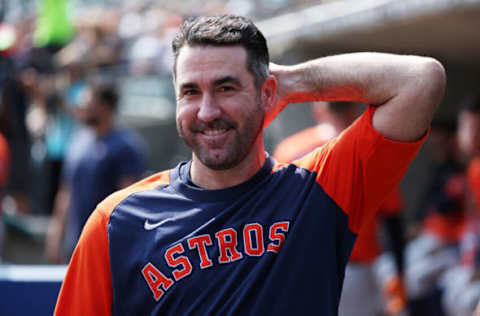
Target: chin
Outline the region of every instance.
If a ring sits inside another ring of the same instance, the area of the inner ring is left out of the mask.
[[[221,160],[211,159],[199,159],[204,165],[213,170],[221,171],[224,170],[228,170],[233,168],[238,165],[241,161],[241,160],[233,158]]]

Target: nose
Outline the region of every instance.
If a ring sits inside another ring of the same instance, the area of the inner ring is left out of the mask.
[[[220,117],[221,113],[221,109],[220,108],[213,97],[210,94],[207,93],[203,94],[201,102],[199,106],[199,110],[197,114],[197,118],[202,121],[206,122],[210,122]]]

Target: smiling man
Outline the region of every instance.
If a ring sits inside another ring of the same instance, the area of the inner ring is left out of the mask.
[[[179,134],[193,151],[191,180],[204,188],[215,189],[236,185],[256,173],[265,160],[262,132],[264,117],[264,111],[261,96],[264,92],[266,98],[273,99],[275,85],[272,77],[262,91],[257,91],[253,74],[246,68],[247,52],[241,45],[234,46],[184,46],[179,53],[176,71],[177,111],[177,123]],[[223,176],[218,180],[218,174]]]
[[[239,16],[226,15],[213,17],[201,17],[185,22],[173,42],[175,86],[177,98],[177,127],[180,135],[192,150],[192,159],[171,170],[161,172],[112,195],[99,204],[87,223],[73,256],[56,307],[56,315],[337,315],[345,267],[358,231],[368,221],[388,193],[397,185],[424,139],[434,112],[442,97],[445,83],[444,68],[432,58],[371,53],[359,53],[321,58],[291,66],[270,65],[265,38],[251,21]],[[263,130],[287,104],[316,100],[352,100],[371,105],[365,113],[339,136],[301,159],[288,164],[275,161],[264,151]]]

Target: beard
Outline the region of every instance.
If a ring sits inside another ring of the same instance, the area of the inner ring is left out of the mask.
[[[251,151],[259,135],[263,128],[264,114],[259,104],[253,112],[245,119],[245,123],[243,127],[239,127],[237,123],[227,119],[218,119],[212,122],[207,123],[201,122],[194,122],[185,132],[185,128],[177,124],[177,129],[180,136],[189,148],[190,147],[195,155],[200,161],[204,165],[213,170],[228,170],[238,165]],[[226,129],[228,133],[234,133],[233,140],[217,144],[213,143],[207,145],[203,143],[195,136],[200,134],[207,129]]]

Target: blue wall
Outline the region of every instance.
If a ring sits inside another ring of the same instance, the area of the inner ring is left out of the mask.
[[[65,272],[66,267],[62,266],[22,266],[0,265],[0,315],[38,315],[40,316],[53,314],[56,301]]]

